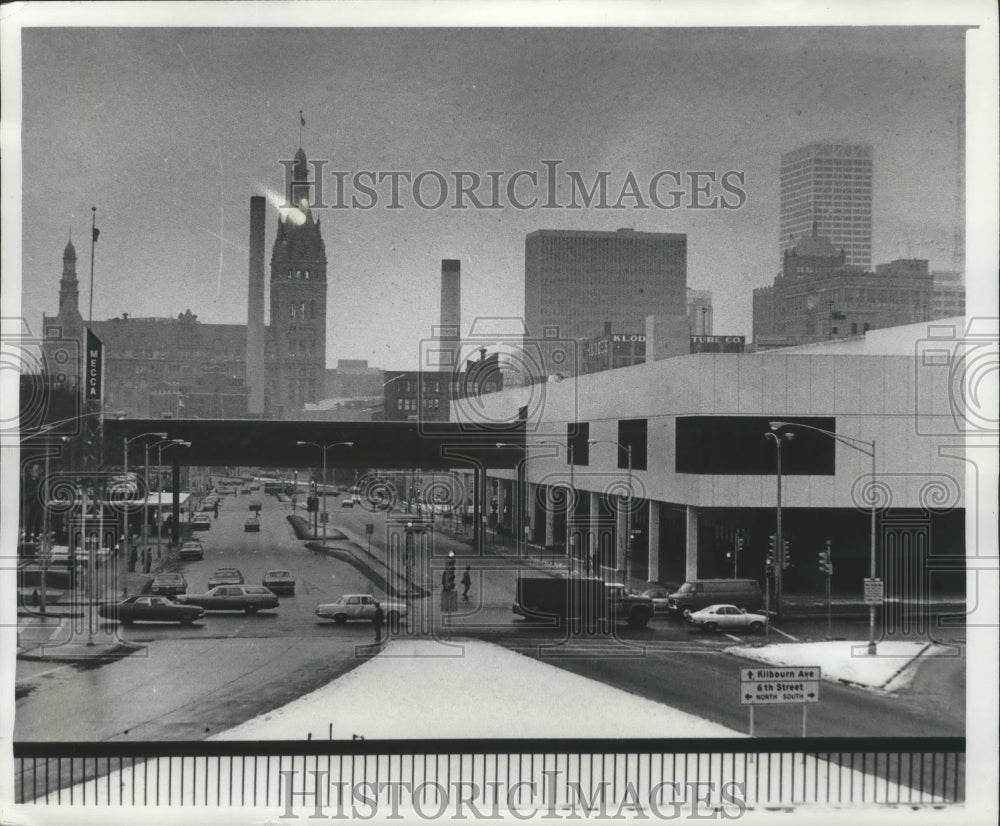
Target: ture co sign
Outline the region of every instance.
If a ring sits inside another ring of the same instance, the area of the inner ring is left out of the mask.
[[[745,353],[745,336],[719,336],[701,335],[690,337],[690,353]]]

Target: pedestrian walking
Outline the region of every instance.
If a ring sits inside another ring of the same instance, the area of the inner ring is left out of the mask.
[[[128,562],[128,572],[135,572],[138,559],[136,547],[132,546],[129,553]]]
[[[376,606],[372,621],[375,635],[375,643],[377,644],[382,641],[382,631],[385,615],[382,607],[380,603],[376,603]]]
[[[219,507],[218,502],[214,502],[214,518],[218,520],[219,512]]]
[[[470,567],[468,564],[464,570],[463,576],[461,582],[463,587],[462,602],[469,603],[469,592],[471,585],[471,576]]]

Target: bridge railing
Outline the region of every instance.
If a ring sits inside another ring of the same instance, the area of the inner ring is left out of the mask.
[[[759,807],[822,804],[944,805],[965,799],[965,738],[731,738],[693,739],[437,740],[274,741],[20,742],[14,744],[16,801],[41,805],[264,807],[289,816],[346,811],[365,816],[397,809],[436,814],[464,806],[467,812],[526,810],[559,813],[601,810],[613,814],[638,807],[651,817],[691,809],[737,811]]]

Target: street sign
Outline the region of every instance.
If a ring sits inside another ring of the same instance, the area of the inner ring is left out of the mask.
[[[329,520],[329,512],[324,511],[319,514],[320,518],[320,522],[326,524]]]
[[[775,667],[741,668],[740,673],[740,700],[742,705],[773,704],[791,704],[814,703],[819,701],[819,685],[821,677],[821,667]]]
[[[864,578],[864,604],[869,605],[881,605],[884,599],[883,583],[881,579]]]

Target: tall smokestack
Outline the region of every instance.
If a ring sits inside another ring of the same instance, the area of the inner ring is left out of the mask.
[[[453,259],[443,259],[441,266],[441,293],[439,339],[441,346],[441,368],[446,369],[457,369],[460,346],[460,317],[461,299],[460,276],[460,261]]]
[[[246,369],[248,392],[248,413],[261,416],[264,412],[265,358],[265,338],[264,323],[265,301],[265,254],[266,202],[264,196],[252,196],[250,203],[249,282],[246,362]]]

